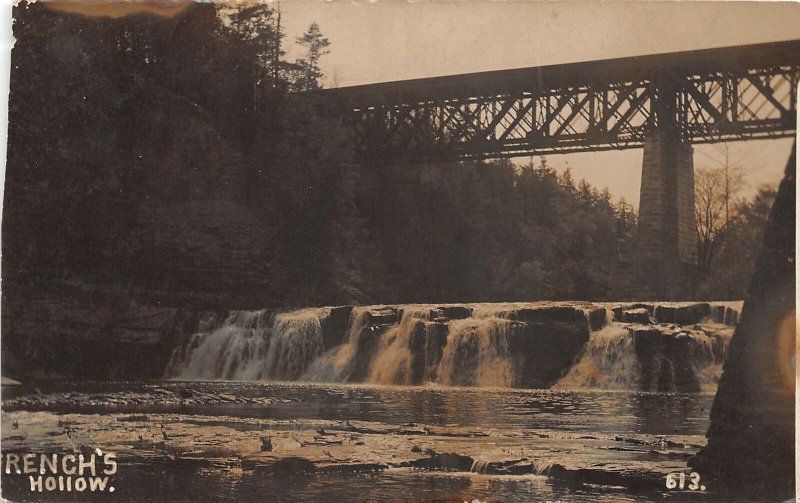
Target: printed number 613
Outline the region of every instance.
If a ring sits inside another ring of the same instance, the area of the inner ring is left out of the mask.
[[[692,491],[705,491],[706,487],[704,485],[700,485],[700,475],[696,472],[691,472],[688,476],[682,472],[676,472],[670,473],[666,476],[666,489],[683,489],[687,488]],[[687,478],[688,480],[688,487],[687,484]]]

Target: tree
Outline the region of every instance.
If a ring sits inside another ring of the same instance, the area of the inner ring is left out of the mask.
[[[704,274],[708,273],[711,266],[719,237],[730,225],[736,212],[736,197],[744,185],[744,178],[743,169],[732,162],[728,145],[718,146],[719,156],[707,156],[714,166],[698,168],[695,173],[695,209],[698,243],[698,264]]]
[[[724,187],[725,183],[724,172],[718,169],[697,169],[695,173],[695,211],[698,246],[698,264],[705,275],[709,271],[713,258],[714,250],[718,236],[724,225],[726,201],[724,197]]]
[[[776,195],[775,186],[767,185],[760,188],[751,201],[738,201],[732,214],[730,223],[720,235],[715,245],[715,253],[704,282],[701,286],[699,295],[707,299],[743,299],[747,292],[748,282],[751,277],[769,212]]]
[[[319,65],[321,57],[329,53],[328,47],[331,45],[327,38],[323,37],[318,24],[314,22],[309,27],[302,37],[297,37],[297,43],[306,48],[306,56],[303,58],[298,58],[295,63],[296,70],[295,75],[295,80],[293,84],[293,89],[297,91],[306,91],[318,89],[322,87],[321,82],[323,75]]]

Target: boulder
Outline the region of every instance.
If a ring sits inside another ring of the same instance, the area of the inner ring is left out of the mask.
[[[643,391],[673,391],[690,392],[699,391],[699,381],[693,372],[694,368],[690,361],[693,349],[693,340],[684,332],[675,332],[665,327],[653,326],[631,326],[628,331],[634,340],[634,345],[639,371],[639,389]]]
[[[332,307],[328,316],[325,320],[330,327],[338,329],[347,329],[352,311],[354,306],[350,305],[342,306]]]
[[[710,305],[707,303],[696,303],[685,306],[680,306],[676,309],[675,316],[675,323],[682,325],[693,325],[699,323],[710,316]]]
[[[676,312],[677,308],[673,306],[659,305],[655,307],[654,313],[654,317],[657,323],[676,323]]]

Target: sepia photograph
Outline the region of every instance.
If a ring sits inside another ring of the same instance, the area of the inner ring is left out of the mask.
[[[3,180],[0,330],[0,500],[11,502],[453,502],[796,502],[796,144],[800,48],[800,3],[775,1],[293,0],[14,0],[4,20],[0,120],[6,127]]]

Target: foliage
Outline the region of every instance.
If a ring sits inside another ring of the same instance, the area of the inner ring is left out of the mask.
[[[41,3],[15,6],[15,29],[3,235],[4,294],[19,298],[117,294],[137,301],[218,308],[359,303],[531,300],[540,299],[608,299],[623,298],[637,223],[633,208],[565,172],[559,175],[544,159],[519,165],[506,161],[389,165],[381,160],[357,158],[342,125],[326,115],[318,93],[290,92],[319,89],[323,76],[319,65],[330,44],[315,23],[298,41],[307,53],[292,65],[285,61],[279,12],[264,4],[218,7],[210,3],[194,3],[171,20],[148,15],[95,19],[58,12]],[[764,191],[761,199],[742,205],[722,233],[717,219],[709,225],[717,257],[708,265],[708,288],[738,296],[740,284],[726,283],[726,273],[745,274],[749,257],[735,253],[738,246],[751,250],[770,195]]]
[[[295,77],[292,86],[297,91],[309,91],[321,88],[321,82],[323,75],[319,65],[321,57],[329,52],[330,41],[323,36],[317,23],[312,23],[302,37],[297,37],[297,43],[306,48],[306,56],[302,58],[298,58],[295,63]]]
[[[543,161],[520,166],[502,160],[483,163],[453,163],[381,167],[375,166],[377,177],[361,204],[368,214],[370,235],[379,244],[388,277],[393,278],[384,288],[379,298],[398,302],[489,301],[545,299],[598,299],[620,293],[612,269],[618,255],[618,238],[631,231],[634,222],[631,215],[614,207],[607,192],[601,193],[583,183],[576,189],[569,173],[560,176]]]
[[[730,164],[728,147],[722,147],[723,159],[718,167],[704,168],[698,168],[695,172],[695,216],[698,240],[698,264],[703,274],[708,274],[715,254],[720,234],[724,232],[732,222],[733,214],[736,210],[736,195],[744,186],[744,176],[741,168]]]
[[[751,201],[738,200],[729,225],[721,229],[714,237],[712,245],[715,252],[704,277],[704,281],[698,293],[699,297],[711,299],[744,299],[754,268],[756,258],[759,251],[763,233],[772,204],[776,196],[776,190],[774,186],[767,185],[760,188]]]

